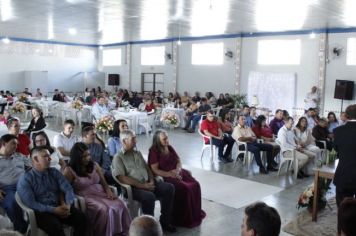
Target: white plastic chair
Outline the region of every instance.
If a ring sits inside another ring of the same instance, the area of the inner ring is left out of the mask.
[[[212,142],[212,138],[202,133],[201,128],[201,124],[204,119],[207,116],[203,115],[202,114],[201,118],[200,122],[199,120],[198,133],[201,137],[202,135],[203,147],[202,145],[201,157],[201,161],[202,161],[205,150],[209,148],[210,150],[210,158],[211,164],[214,160],[214,156],[216,155],[216,148],[213,144]],[[205,142],[205,138],[209,139],[209,143],[207,143]]]
[[[298,170],[298,160],[296,158],[296,151],[295,149],[293,150],[281,150],[280,155],[280,163],[278,172],[277,176],[281,175],[280,174],[281,169],[284,163],[287,162],[287,165],[286,172],[288,172],[291,165],[294,164],[294,176],[295,180],[297,178]],[[292,152],[292,156],[290,157],[286,157],[284,156],[285,152]]]
[[[149,122],[148,117],[146,118],[138,118],[138,126],[140,126],[144,127],[146,135],[147,135],[147,138],[150,134],[148,133],[152,130],[151,129]]]
[[[33,236],[45,236],[47,235],[44,231],[39,228],[38,228],[36,219],[34,211],[30,208],[25,205],[22,201],[20,197],[16,191],[15,196],[15,198],[17,203],[25,213],[27,215],[29,222],[29,224],[26,235]],[[64,226],[64,230],[67,236],[68,235],[72,235],[72,227],[66,225],[62,225]]]
[[[141,203],[133,199],[132,189],[130,185],[125,184],[119,181],[117,177],[113,175],[113,179],[121,186],[123,195],[123,199],[127,205],[128,208],[130,212],[130,214],[132,218],[133,219],[141,214]],[[128,196],[125,196],[125,192],[126,194]],[[113,172],[112,169],[111,171]]]
[[[323,145],[323,148],[319,148],[321,149],[323,158],[326,162],[327,165],[329,162],[329,158],[327,146],[327,142],[324,140],[315,140],[315,143],[319,142],[320,143]]]

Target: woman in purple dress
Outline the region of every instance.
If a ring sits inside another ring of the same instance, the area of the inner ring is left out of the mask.
[[[175,187],[175,195],[173,211],[173,224],[177,226],[189,227],[190,228],[200,225],[206,214],[201,208],[201,191],[199,183],[191,175],[189,171],[182,169],[180,159],[172,146],[169,145],[168,136],[164,130],[157,130],[154,135],[153,139],[153,143],[149,151],[148,162],[150,167],[155,175],[163,177],[166,182],[172,183]]]
[[[125,204],[113,194],[104,178],[102,171],[99,165],[95,163],[91,160],[88,147],[83,143],[76,143],[71,150],[70,155],[70,160],[68,165],[64,171],[65,176],[73,186],[75,193],[84,198],[86,203],[86,214],[91,226],[88,233],[90,235],[110,236],[117,235],[128,235],[129,228],[131,220],[128,210]]]

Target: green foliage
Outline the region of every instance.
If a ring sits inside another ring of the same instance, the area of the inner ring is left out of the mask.
[[[230,96],[233,100],[234,102],[235,108],[241,108],[245,105],[247,105],[247,95],[245,94],[230,94]]]

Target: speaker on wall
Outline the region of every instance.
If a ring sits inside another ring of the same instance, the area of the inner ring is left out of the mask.
[[[343,80],[336,80],[334,96],[334,98],[339,99],[347,100],[351,100],[353,99],[354,83],[353,81]]]
[[[120,75],[118,74],[109,74],[108,77],[108,85],[115,86],[121,85],[120,84]]]

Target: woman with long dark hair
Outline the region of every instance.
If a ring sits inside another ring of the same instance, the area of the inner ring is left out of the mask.
[[[119,152],[122,146],[120,139],[120,134],[123,130],[128,129],[128,126],[126,120],[120,119],[114,122],[112,134],[111,136],[108,140],[108,146],[109,154],[111,157],[115,156],[117,152]]]
[[[316,146],[315,141],[312,135],[312,133],[310,129],[308,129],[308,121],[306,117],[301,117],[295,127],[294,130],[295,137],[297,145],[298,145],[303,148],[303,152],[311,159],[313,159],[310,163],[314,164],[315,166],[315,161],[314,161],[316,158],[320,160],[322,159],[322,153],[320,149]],[[312,168],[314,168],[314,166],[308,164],[308,172],[311,173],[313,172]]]
[[[263,115],[259,115],[256,119],[256,120],[253,127],[252,126],[252,130],[258,139],[262,139],[265,143],[271,144],[273,147],[273,148],[272,154],[274,158],[280,151],[280,147],[275,141],[275,137],[273,136],[273,132],[267,124],[266,121],[267,120],[265,116]],[[273,163],[276,164],[278,163]]]
[[[47,135],[44,131],[39,131],[41,132],[35,133],[33,134],[32,139],[33,145],[34,147],[45,146],[49,152],[50,154],[51,159],[50,166],[59,170],[64,170],[66,164],[62,158],[62,155],[57,151],[55,147],[51,146],[49,139]]]
[[[329,133],[331,133],[332,134],[335,128],[339,126],[339,123],[334,112],[329,112],[327,116],[328,123],[328,127]]]
[[[105,236],[120,235],[127,235],[130,226],[131,218],[125,204],[113,194],[106,181],[100,166],[91,160],[89,150],[86,144],[80,142],[73,145],[70,154],[70,160],[68,166],[64,171],[64,175],[73,186],[75,192],[80,196],[84,197],[86,204],[86,216],[90,223],[89,235],[101,235]]]
[[[45,119],[43,118],[43,114],[40,108],[36,107],[35,107],[31,109],[32,117],[32,118],[30,123],[28,127],[25,131],[25,132],[29,134],[30,133],[33,131],[37,131],[42,129],[46,127]]]
[[[164,130],[157,130],[154,135],[152,145],[149,151],[148,162],[149,165],[155,175],[163,177],[166,182],[172,183],[175,187],[175,193],[173,211],[173,224],[178,226],[189,227],[194,227],[200,225],[206,214],[201,207],[201,192],[199,182],[195,180],[189,172],[182,168],[180,158],[171,145],[169,145],[168,136]]]

